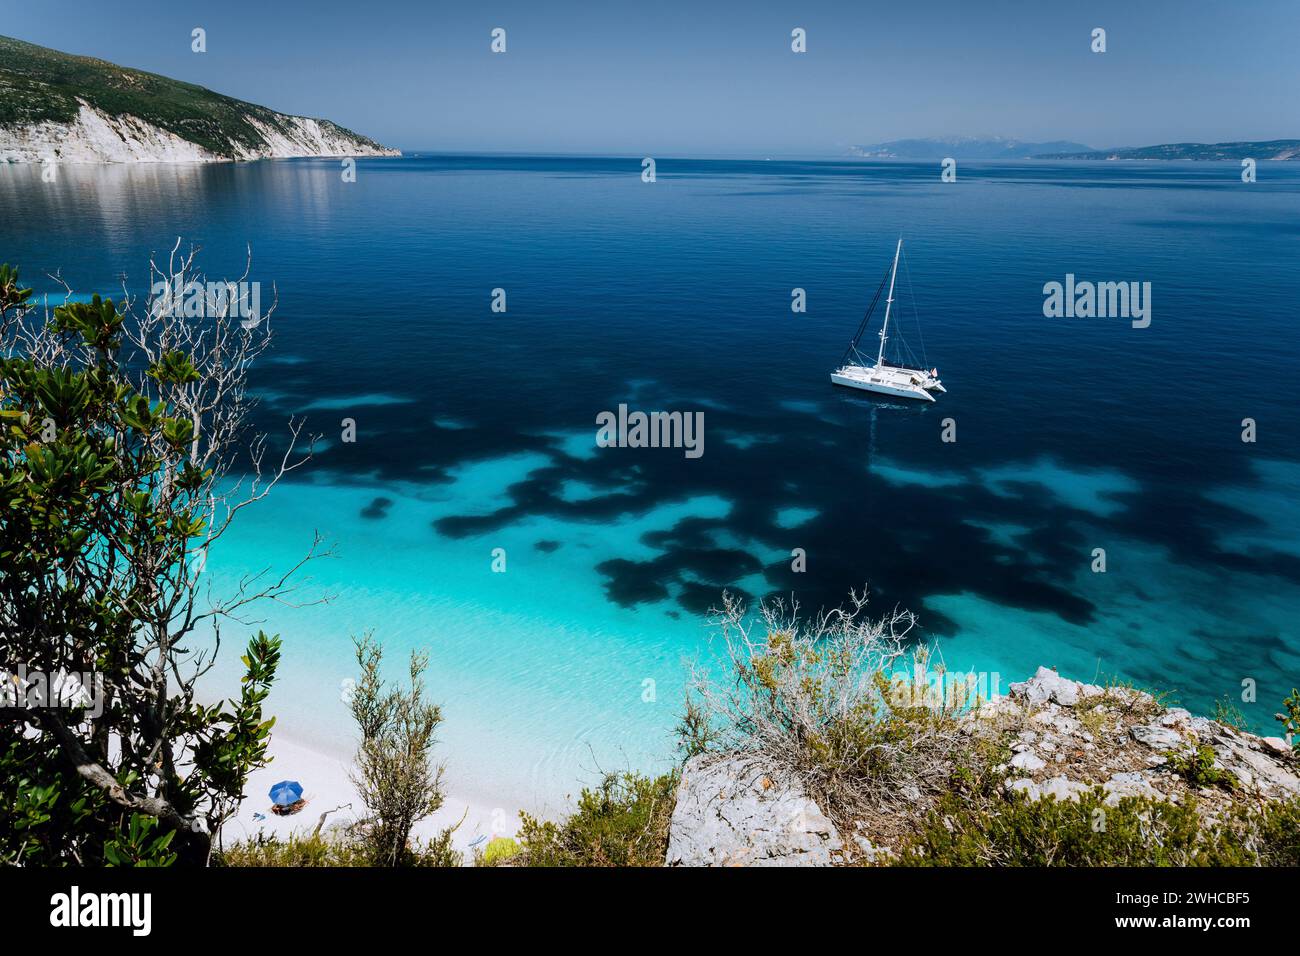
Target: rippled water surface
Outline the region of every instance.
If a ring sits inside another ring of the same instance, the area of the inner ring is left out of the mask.
[[[642,183],[639,159],[417,157],[359,162],[357,182],[343,183],[337,161],[313,160],[199,167],[62,168],[51,185],[33,167],[0,167],[0,260],[18,262],[38,291],[54,288],[41,274],[58,270],[80,293],[146,285],[148,255],[185,236],[213,274],[238,275],[251,244],[254,278],[278,291],[275,350],[255,374],[262,426],[278,433],[295,413],[326,438],[309,474],[250,512],[209,566],[217,581],[297,560],[318,530],[335,543],[337,557],[314,564],[303,597],[330,593],[332,603],[264,611],[287,641],[284,674],[272,700],[285,731],[321,746],[343,746],[342,682],[353,673],[348,635],[372,628],[395,656],[414,646],[431,648],[433,693],[445,704],[443,746],[452,790],[536,808],[553,807],[599,769],[648,768],[669,758],[685,660],[707,649],[703,616],[725,586],[752,596],[793,593],[810,610],[839,602],[850,586],[870,582],[876,605],[912,607],[950,666],[998,672],[1006,683],[1045,663],[1084,679],[1110,674],[1169,689],[1196,710],[1256,680],[1259,703],[1239,705],[1261,729],[1300,674],[1300,419],[1294,408],[1300,256],[1300,169],[1267,163],[1249,186],[1232,164],[963,164],[956,184],[942,184],[934,165],[659,161],[657,183]],[[902,233],[906,240],[898,320],[911,347],[939,368],[949,391],[936,405],[902,407],[831,387],[828,380]],[[1082,280],[1151,282],[1153,319],[1145,330],[1120,319],[1044,319],[1042,285],[1070,273]],[[704,412],[706,452],[596,448],[595,415],[619,407]],[[790,311],[792,288],[807,290],[807,313]],[[1242,443],[1242,419],[1257,420],[1258,442]],[[357,442],[340,441],[342,418],[356,420]],[[940,441],[943,418],[955,419],[957,442]],[[495,288],[507,290],[507,312],[490,311]],[[1091,571],[1095,548],[1106,549],[1106,574]],[[807,571],[790,570],[794,548],[807,552]],[[505,549],[507,572],[492,573],[495,548]]]

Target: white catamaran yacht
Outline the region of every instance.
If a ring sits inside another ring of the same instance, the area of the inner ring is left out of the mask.
[[[876,361],[871,365],[859,354],[857,346],[867,326],[884,286],[884,279],[845,354],[840,367],[831,373],[831,380],[833,384],[896,397],[935,402],[933,392],[946,392],[938,377],[937,368],[928,370],[885,360],[885,350],[894,295],[895,283],[902,244],[900,237],[888,277],[889,288],[884,319],[879,335],[880,342]]]

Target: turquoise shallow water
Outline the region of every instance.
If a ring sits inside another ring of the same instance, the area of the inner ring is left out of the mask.
[[[601,769],[651,768],[669,760],[686,659],[708,651],[704,613],[725,586],[753,595],[794,593],[808,610],[839,602],[850,587],[870,583],[878,607],[909,606],[950,667],[998,673],[1003,687],[1044,663],[1086,680],[1113,675],[1168,689],[1197,710],[1255,680],[1259,703],[1238,705],[1261,730],[1300,674],[1300,429],[1289,388],[1300,352],[1292,316],[1300,285],[1300,170],[1269,165],[1249,188],[1230,164],[965,164],[958,184],[942,185],[930,164],[659,162],[659,183],[641,184],[639,159],[412,158],[360,163],[358,182],[344,185],[328,160],[216,167],[65,169],[53,185],[24,167],[0,167],[0,259],[20,262],[29,277],[60,268],[79,293],[142,281],[145,256],[183,235],[200,243],[210,270],[237,275],[250,242],[258,277],[278,289],[277,347],[255,374],[260,426],[279,435],[291,413],[325,436],[309,472],[246,513],[207,567],[218,587],[251,570],[292,565],[320,530],[336,555],[311,564],[301,607],[267,606],[265,626],[286,636],[285,667],[272,703],[286,732],[328,750],[351,748],[340,686],[353,672],[349,636],[373,628],[395,663],[413,646],[431,650],[430,689],[444,705],[443,749],[452,791],[492,804],[554,809]],[[831,388],[827,381],[901,231],[908,237],[902,330],[919,350],[909,306],[920,312],[926,350],[950,389],[937,406],[902,408]],[[1119,320],[1045,320],[1041,286],[1064,277],[1153,282],[1153,325],[1140,331]],[[595,416],[619,406],[705,413],[705,454],[595,447]],[[808,313],[789,312],[793,287],[807,289]],[[1259,421],[1259,442],[1240,442],[1242,418]],[[492,289],[508,290],[508,312],[489,311]],[[943,418],[957,420],[957,443],[939,441]],[[1107,573],[1090,571],[1094,548],[1106,549]],[[341,441],[342,418],[356,421],[357,442]],[[791,571],[793,548],[807,552],[807,571]],[[506,573],[493,573],[493,549],[505,549]]]

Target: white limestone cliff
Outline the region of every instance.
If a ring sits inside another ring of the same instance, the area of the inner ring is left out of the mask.
[[[230,156],[219,156],[160,127],[130,115],[110,116],[80,100],[78,116],[71,122],[46,121],[0,127],[0,163],[157,163],[212,162],[269,158],[371,156],[400,156],[401,152],[351,137],[339,127],[314,119],[280,114],[284,130],[250,116],[249,120],[264,140],[256,149],[232,142]]]

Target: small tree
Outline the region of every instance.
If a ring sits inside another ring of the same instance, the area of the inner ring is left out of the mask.
[[[362,734],[352,780],[372,816],[368,823],[368,841],[374,865],[396,867],[414,862],[410,838],[414,825],[437,811],[443,804],[442,778],[443,767],[430,761],[436,730],[442,719],[439,706],[424,700],[423,674],[428,665],[427,653],[411,652],[408,687],[388,689],[380,674],[383,650],[369,633],[354,641],[361,676],[351,699],[351,712]]]
[[[265,763],[270,726],[261,711],[279,660],[279,640],[259,632],[248,645],[242,689],[237,697],[210,705],[198,701],[197,682],[210,669],[221,642],[221,624],[261,597],[286,598],[293,569],[267,584],[254,574],[223,599],[201,594],[200,577],[209,550],[243,507],[264,497],[279,479],[310,457],[293,452],[301,424],[291,421],[289,446],[278,463],[264,469],[265,440],[255,436],[246,451],[251,478],[233,475],[252,402],[245,391],[249,365],[269,344],[270,314],[249,321],[226,296],[214,302],[190,254],[178,256],[179,240],[164,269],[151,261],[152,294],[142,309],[124,287],[120,304],[95,297],[89,303],[70,300],[40,316],[13,268],[0,268],[0,659],[21,706],[0,708],[0,798],[18,814],[0,816],[0,862],[35,864],[170,861],[206,864],[213,835],[238,807],[249,771]],[[76,693],[33,698],[24,674],[68,686],[72,675],[90,675],[101,690],[102,709]],[[181,289],[192,299],[183,309],[173,307]]]
[[[951,708],[941,697],[936,704],[913,692],[919,688],[891,681],[889,670],[905,656],[916,616],[896,609],[877,620],[866,616],[867,594],[850,592],[848,606],[801,618],[798,606],[775,599],[762,602],[752,611],[726,591],[713,622],[720,647],[722,679],[715,678],[706,663],[693,665],[687,684],[687,710],[678,732],[687,755],[714,749],[762,757],[792,774],[832,817],[845,822],[886,802],[904,800],[902,785],[936,786],[948,777],[950,759],[961,738]],[[913,650],[912,660],[923,667],[928,658],[924,650]]]

